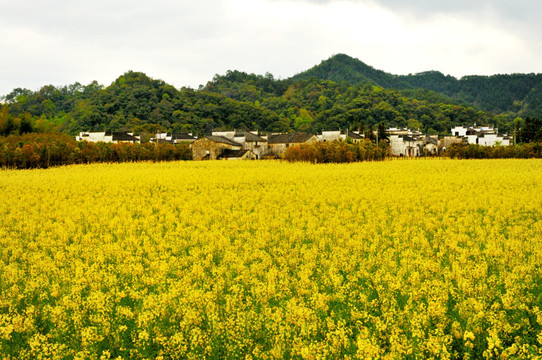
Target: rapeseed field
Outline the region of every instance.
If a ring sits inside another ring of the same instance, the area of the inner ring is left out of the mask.
[[[436,160],[396,161],[371,163],[317,165],[277,162],[184,162],[77,165],[44,170],[0,171],[0,359],[416,359],[541,358],[542,348],[542,160]]]

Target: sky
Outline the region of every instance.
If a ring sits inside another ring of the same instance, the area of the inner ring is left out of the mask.
[[[537,37],[542,34],[542,22],[537,18],[542,12],[542,0],[439,0],[171,0],[72,0],[0,0],[0,96],[8,94],[15,88],[26,88],[34,91],[45,85],[63,86],[78,82],[84,85],[94,81],[107,86],[128,70],[141,71],[155,79],[161,79],[178,88],[185,86],[195,88],[210,81],[215,74],[225,74],[229,69],[264,75],[268,72],[279,78],[284,79],[308,69],[335,54],[342,53],[357,58],[371,66],[395,74],[406,74],[434,70],[455,76],[513,73],[542,73],[542,44]]]

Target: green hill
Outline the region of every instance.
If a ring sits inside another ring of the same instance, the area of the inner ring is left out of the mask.
[[[460,79],[434,71],[429,71],[416,74],[404,75],[394,75],[375,69],[359,60],[343,54],[338,54],[322,62],[318,65],[291,78],[292,81],[314,78],[339,82],[345,81],[351,84],[361,84],[367,82],[389,89],[404,90],[409,90],[408,94],[415,95],[415,90],[425,89],[450,98],[462,104],[469,104],[482,110],[497,113],[513,113],[523,116],[542,116],[542,74],[518,74],[483,76],[465,76]]]
[[[410,88],[411,86],[399,77],[374,68],[356,59],[344,54],[338,54],[303,72],[292,77],[292,81],[306,80],[312,78],[335,81],[333,82],[347,82],[351,84],[362,84],[368,81],[378,86],[386,88],[401,89]]]
[[[289,79],[277,80],[271,74],[259,75],[235,71],[215,76],[203,89],[176,88],[162,80],[153,79],[144,73],[128,71],[107,87],[94,82],[86,86],[78,83],[61,87],[47,85],[36,91],[18,88],[4,97],[5,102],[0,112],[0,135],[17,133],[57,131],[74,134],[80,131],[98,130],[148,132],[160,131],[179,132],[191,131],[201,134],[212,129],[248,129],[266,131],[299,131],[314,132],[337,129],[371,129],[383,122],[386,126],[409,127],[431,133],[447,134],[452,126],[477,124],[498,126],[501,131],[511,132],[516,116],[542,117],[542,74],[523,74],[484,76],[470,76],[459,79],[434,71],[410,75],[393,75],[374,68],[346,55],[336,55],[314,67]]]

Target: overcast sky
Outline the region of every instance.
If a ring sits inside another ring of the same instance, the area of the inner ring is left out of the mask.
[[[228,70],[237,70],[259,74],[271,73],[277,78],[286,78],[303,71],[338,53],[345,53],[379,69],[396,74],[404,74],[435,70],[458,77],[471,74],[522,73],[542,73],[542,43],[538,38],[542,33],[542,0],[439,0],[400,0],[146,0],[72,0],[0,0],[0,97],[18,86],[35,90],[46,84],[61,86],[79,82],[85,85],[95,80],[106,86],[128,70],[141,71],[156,79],[161,79],[177,87],[188,86],[195,88]]]

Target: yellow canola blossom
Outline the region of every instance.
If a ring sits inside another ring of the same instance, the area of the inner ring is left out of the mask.
[[[414,359],[541,358],[542,350],[542,160],[439,160],[399,161],[318,165],[276,162],[184,162],[81,165],[42,170],[0,171],[0,340],[0,359],[209,359]]]

